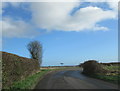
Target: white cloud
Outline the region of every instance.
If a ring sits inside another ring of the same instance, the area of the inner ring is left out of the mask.
[[[3,34],[1,36],[5,37],[9,37],[13,38],[11,37],[24,38],[32,38],[39,34],[39,33],[37,30],[36,32],[34,26],[33,26],[29,23],[24,22],[26,21],[20,20],[15,20],[10,17],[4,17],[3,15],[2,20],[0,20],[0,31],[1,29],[0,34]],[[6,8],[8,6],[8,2],[6,3],[0,3],[1,11],[0,12],[1,16],[2,14],[4,11],[3,12],[2,8]],[[9,5],[10,3],[13,7],[18,8],[19,7],[21,3],[15,2],[10,2]]]
[[[108,4],[110,7],[111,8],[114,10],[118,10],[118,2],[108,2]]]
[[[118,2],[118,22],[120,22],[120,2]],[[120,23],[119,23],[120,24]]]
[[[20,20],[16,21],[12,20],[9,18],[4,18],[3,21],[0,21],[0,25],[2,25],[2,36],[7,37],[13,37],[22,38],[20,37],[27,38],[33,38],[36,34],[37,36],[38,32],[34,31],[32,26],[31,28],[31,25],[28,24],[23,21]]]
[[[78,0],[3,0],[2,2],[76,2],[77,1],[78,3]],[[118,2],[120,0],[79,0],[81,2]]]
[[[118,3],[120,0],[86,0],[83,2],[93,2],[91,3],[95,2],[94,3],[106,2],[109,6],[109,8],[113,9],[113,12],[114,10],[117,15],[118,9]]]
[[[2,14],[2,2],[0,2],[0,14]]]
[[[91,6],[82,8],[80,9],[71,16],[70,14],[73,9],[81,4],[82,3],[78,2],[80,0],[76,0],[76,1],[77,2],[42,2],[32,3],[30,4],[31,8],[30,9],[32,12],[32,18],[31,22],[36,25],[37,25],[37,27],[45,29],[51,31],[51,30],[72,31],[80,31],[91,30],[96,31],[101,30],[105,31],[109,29],[108,28],[104,26],[101,26],[96,23],[98,23],[104,20],[109,19],[115,19],[117,15],[117,11],[116,2],[113,3],[109,2],[108,3],[109,7],[113,9],[111,10],[104,10],[101,8]],[[0,24],[4,25],[2,26],[3,36],[8,37],[33,37],[38,34],[37,31],[34,30],[33,25],[32,25],[29,23],[27,23],[22,20],[16,20],[16,21],[10,18],[2,17],[4,18],[3,21],[0,21]],[[18,8],[19,7],[21,3],[16,2],[16,3],[11,2],[10,4],[16,8]],[[4,8],[8,6],[7,5],[5,2],[2,7],[0,2],[0,7]],[[3,11],[0,11],[1,15]],[[106,0],[102,0],[104,1]]]
[[[83,0],[85,1],[82,0],[80,1],[87,2],[119,2],[120,0]]]
[[[0,3],[0,14],[1,16],[3,12],[3,8],[7,5],[5,3],[1,2]]]
[[[92,29],[95,31],[104,30],[102,31],[107,31],[110,30],[106,27],[104,27],[97,25]]]
[[[93,30],[95,29],[98,30],[98,26],[96,29],[96,25],[97,23],[103,21],[101,20],[112,19],[116,18],[116,15],[114,11],[113,10],[109,10],[105,11],[102,9],[97,7],[93,7],[91,6],[79,9],[72,17],[70,14],[70,13],[73,9],[74,8],[78,5],[78,1],[77,3],[64,3],[60,2],[62,3],[33,3],[32,2],[31,7],[33,14],[33,22],[37,24],[38,27],[49,30],[55,30],[72,31],[82,31],[86,29]],[[105,30],[107,29],[103,26],[102,25],[99,29]]]
[[[21,3],[19,2],[10,2],[11,5],[15,7],[19,7]]]
[[[0,15],[2,15],[3,11],[4,13],[3,8],[7,7],[7,3],[1,2],[0,3]]]
[[[2,0],[2,2],[28,2],[26,1],[30,2],[30,0]]]
[[[68,17],[70,12],[74,7],[78,5],[78,3],[33,3],[31,4],[33,15],[33,20],[39,27],[44,28],[52,29],[52,28],[57,26],[66,21],[67,17]]]

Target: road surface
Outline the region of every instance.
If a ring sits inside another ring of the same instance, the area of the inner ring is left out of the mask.
[[[118,89],[118,86],[114,84],[110,83],[100,80],[92,78],[90,78],[80,73],[83,72],[79,69],[68,69],[70,70],[58,71],[47,74],[43,79],[42,78],[35,88],[36,89]]]

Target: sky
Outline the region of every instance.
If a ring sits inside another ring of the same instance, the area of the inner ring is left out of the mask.
[[[104,2],[80,2],[80,0],[76,0],[76,2],[5,2],[0,4],[0,7],[2,7],[2,10],[0,12],[0,16],[2,16],[2,18],[0,18],[0,24],[2,24],[2,51],[3,51],[16,54],[23,57],[27,57],[30,58],[30,55],[26,47],[28,43],[35,40],[40,41],[43,47],[43,59],[42,66],[59,66],[61,62],[65,65],[77,65],[85,61],[90,60],[96,60],[99,62],[117,62],[118,60],[118,11],[117,2]]]

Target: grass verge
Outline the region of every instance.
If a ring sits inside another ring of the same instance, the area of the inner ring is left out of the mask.
[[[10,91],[21,91],[22,89],[26,90],[25,89],[27,90],[30,89],[34,89],[34,88],[40,80],[43,76],[44,78],[44,75],[51,71],[56,71],[68,69],[73,67],[60,67],[62,68],[57,68],[51,69],[47,68],[49,69],[41,69],[40,72],[37,73],[30,76],[23,80],[17,82],[13,82],[15,83],[10,87],[3,88],[3,90],[6,89]],[[76,67],[75,66],[75,68],[76,68]]]
[[[103,73],[99,74],[101,73],[94,75],[90,76],[92,77],[106,81],[116,84],[120,84],[120,70],[119,72],[120,66],[116,65],[113,65],[109,66],[103,65],[103,67],[102,65],[103,69],[107,70],[109,72]]]
[[[10,87],[4,88],[7,89],[11,91],[21,91],[21,89],[33,89],[40,79],[41,78],[50,71],[52,70],[50,69],[44,69],[46,70],[41,70],[41,71],[35,74],[33,74],[33,75],[28,77],[24,80],[23,80],[16,82]],[[3,90],[4,90],[4,89],[3,88]]]
[[[116,84],[120,84],[120,75],[108,75],[96,74],[97,75],[92,75],[91,77],[103,80],[109,82]]]

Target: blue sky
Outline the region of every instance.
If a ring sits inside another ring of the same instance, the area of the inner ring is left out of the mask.
[[[87,60],[94,59],[99,61],[100,62],[111,62],[118,61],[118,32],[117,9],[113,4],[106,2],[102,3],[96,2],[98,3],[90,3],[86,2],[80,3],[77,2],[73,3],[66,3],[62,4],[58,3],[27,3],[23,2],[25,3],[4,3],[2,10],[3,34],[3,47],[2,51],[4,51],[16,54],[20,56],[27,57],[29,57],[29,53],[26,47],[26,46],[30,41],[37,40],[41,42],[43,46],[43,61],[42,65],[46,66],[53,65],[58,65],[62,62],[66,65],[76,65],[83,62]]]

